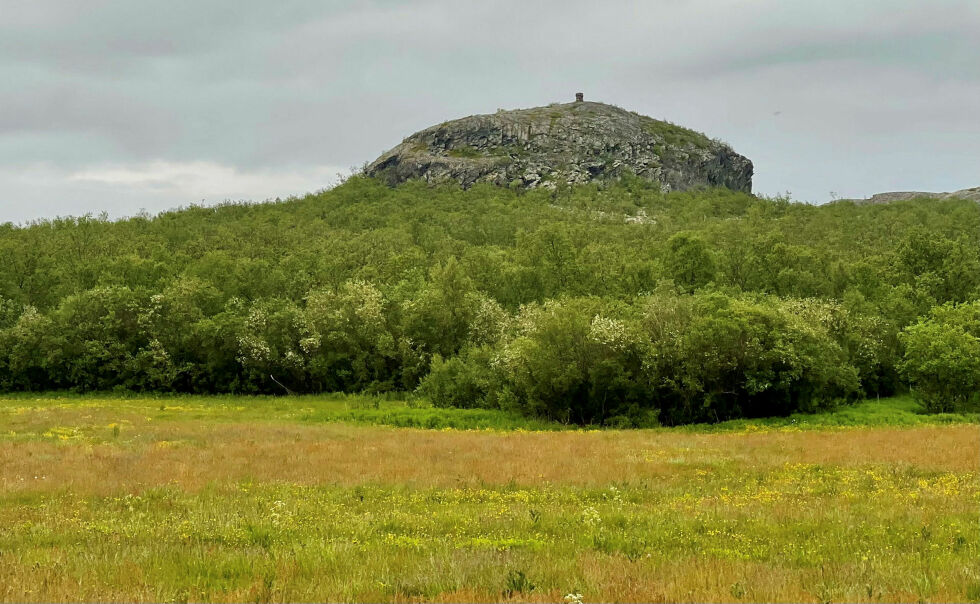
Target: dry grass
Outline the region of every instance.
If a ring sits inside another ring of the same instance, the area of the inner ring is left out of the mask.
[[[893,429],[717,434],[635,431],[508,433],[415,430],[335,424],[314,426],[262,423],[151,422],[137,417],[122,418],[109,414],[47,413],[41,426],[15,425],[15,433],[37,435],[41,438],[0,440],[0,485],[5,492],[72,489],[81,493],[102,494],[174,483],[193,490],[214,482],[280,480],[300,484],[403,484],[424,486],[561,484],[583,486],[656,480],[685,480],[700,469],[729,465],[745,469],[765,469],[789,463],[829,464],[856,467],[877,464],[934,471],[968,471],[976,469],[980,455],[980,428],[971,425]],[[121,425],[119,437],[112,438],[110,424]],[[77,432],[68,432],[58,426],[72,426]]]
[[[500,600],[556,601],[578,589],[586,600],[671,601],[894,601],[980,599],[980,530],[978,526],[980,427],[969,425],[811,431],[754,431],[708,434],[673,431],[532,432],[437,431],[278,421],[216,421],[190,414],[161,419],[121,403],[93,406],[47,405],[9,410],[0,416],[0,598],[7,600]],[[525,591],[508,591],[508,573],[519,570],[529,578]]]

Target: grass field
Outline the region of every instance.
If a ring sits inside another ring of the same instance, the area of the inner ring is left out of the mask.
[[[420,409],[398,401],[350,397],[87,397],[19,395],[0,399],[0,599],[11,601],[90,600],[199,601],[396,600],[566,600],[717,601],[980,601],[980,428],[976,415],[920,416],[908,397],[870,401],[827,414],[642,431],[578,430],[492,411]]]

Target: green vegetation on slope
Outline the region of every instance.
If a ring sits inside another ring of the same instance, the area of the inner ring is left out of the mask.
[[[634,427],[810,412],[870,395],[887,395],[910,386],[932,410],[972,409],[980,389],[980,359],[974,353],[980,334],[973,319],[980,296],[980,206],[962,201],[915,201],[884,205],[837,204],[815,207],[718,190],[667,195],[628,180],[616,186],[523,192],[488,186],[431,188],[416,182],[393,189],[359,176],[328,192],[278,203],[197,208],[112,223],[92,218],[50,220],[26,227],[0,226],[0,389],[7,391],[65,389],[203,393],[380,392],[418,389],[438,406],[487,407],[564,422]],[[956,361],[953,375],[936,374],[944,359]],[[941,336],[944,346],[920,345]]]
[[[649,132],[663,137],[665,144],[674,147],[682,148],[690,146],[703,149],[709,147],[711,143],[707,136],[702,133],[685,128],[666,121],[657,120],[650,118],[644,118],[644,126]]]

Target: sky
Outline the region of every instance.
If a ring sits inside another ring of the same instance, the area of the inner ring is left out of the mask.
[[[980,185],[980,4],[977,0],[603,0],[397,1],[201,0],[0,0],[0,223],[106,212],[113,218],[195,204],[282,198],[326,188],[421,128],[462,116],[573,100],[574,93],[699,130],[728,143],[755,162],[754,192],[816,203],[895,190],[951,191]]]

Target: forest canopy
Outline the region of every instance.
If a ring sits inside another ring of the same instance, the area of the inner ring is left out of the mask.
[[[914,200],[875,206],[844,202],[815,206],[718,189],[666,194],[639,181],[528,191],[481,185],[465,189],[412,182],[393,188],[358,175],[336,188],[299,199],[187,209],[117,221],[88,217],[39,221],[26,226],[0,225],[0,390],[125,390],[202,393],[262,393],[344,391],[414,391],[440,406],[499,407],[574,423],[637,426],[780,414],[813,410],[911,387],[930,411],[976,407],[980,385],[980,205],[967,201]]]

